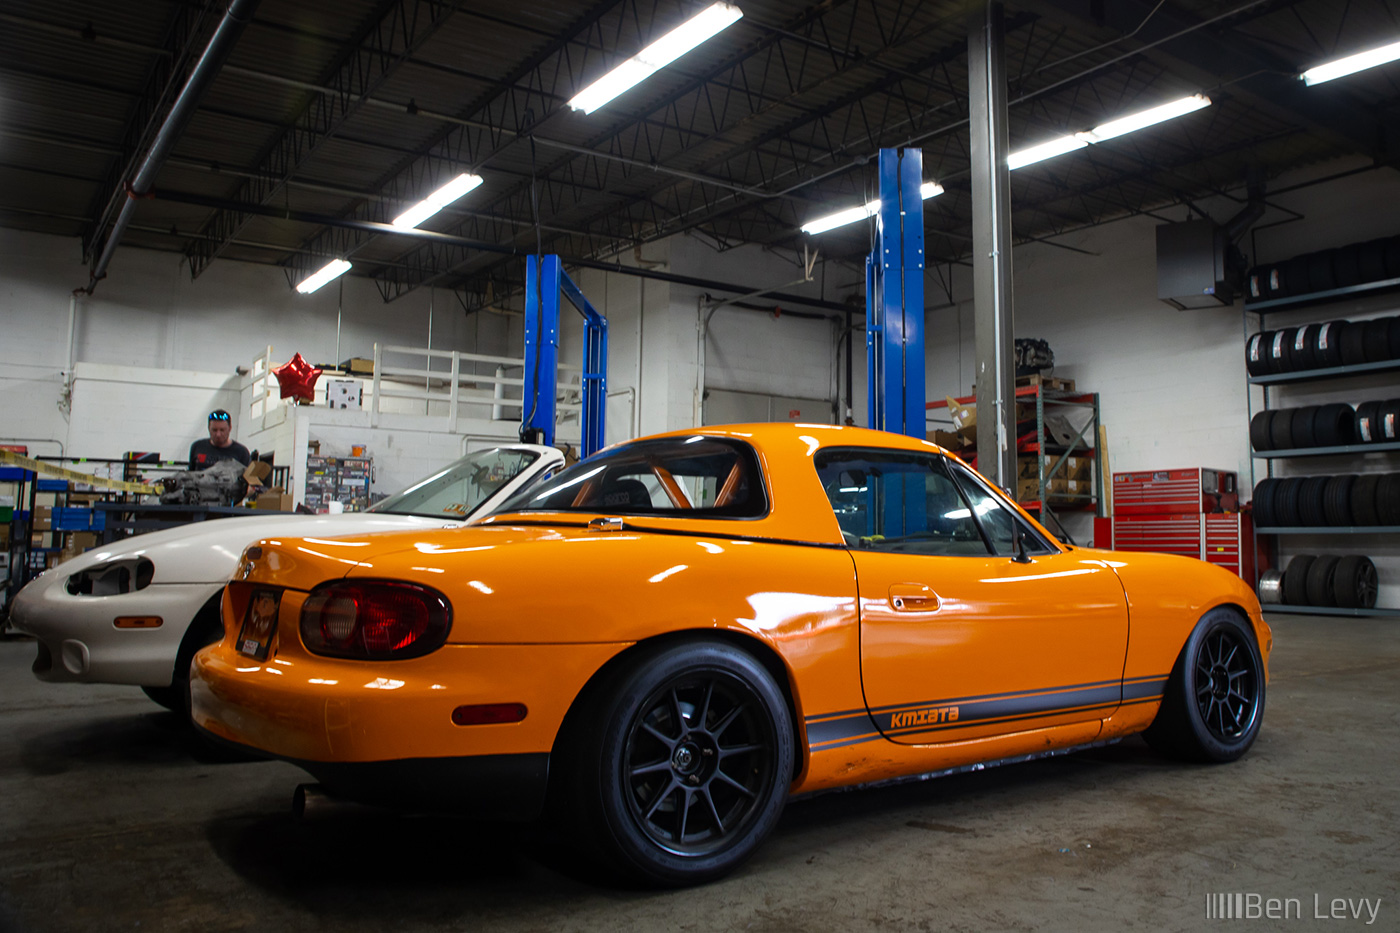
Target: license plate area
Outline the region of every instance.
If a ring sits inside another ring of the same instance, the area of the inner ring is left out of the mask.
[[[236,645],[239,653],[257,660],[266,660],[276,628],[281,591],[272,589],[256,589],[252,593]]]

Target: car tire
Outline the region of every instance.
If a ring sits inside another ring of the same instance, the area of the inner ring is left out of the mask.
[[[1260,376],[1270,373],[1268,352],[1272,339],[1272,332],[1265,331],[1251,336],[1246,345],[1247,369],[1248,374],[1252,376]]]
[[[1299,489],[1299,514],[1300,524],[1304,526],[1322,526],[1327,524],[1325,492],[1331,476],[1315,476],[1303,479]]]
[[[747,859],[774,827],[784,807],[794,767],[794,734],[788,705],[780,687],[761,662],[733,645],[714,640],[665,645],[641,652],[619,667],[601,687],[587,720],[598,732],[572,744],[573,789],[580,815],[606,856],[627,875],[658,886],[678,886],[707,882],[723,876]]]
[[[1364,335],[1365,350],[1365,362],[1378,362],[1390,359],[1389,332],[1390,318],[1380,318],[1365,322]]]
[[[1354,474],[1334,475],[1329,478],[1324,496],[1324,508],[1327,525],[1339,527],[1352,525],[1351,502],[1351,492],[1357,478]]]
[[[1308,605],[1307,586],[1308,576],[1312,565],[1317,558],[1313,555],[1297,555],[1289,563],[1283,574],[1283,588],[1284,604],[1294,606],[1301,606]]]
[[[219,590],[198,612],[186,631],[180,646],[172,673],[172,681],[167,690],[171,691],[174,705],[166,707],[180,714],[184,720],[192,725],[189,673],[194,656],[199,650],[222,639],[224,632],[222,617],[222,603],[223,591]]]
[[[1379,443],[1382,439],[1381,431],[1382,427],[1379,415],[1381,405],[1380,401],[1368,401],[1358,405],[1355,410],[1355,435],[1357,444]]]
[[[1372,329],[1367,326],[1368,322],[1352,322],[1342,330],[1340,336],[1340,364],[1347,367],[1361,365],[1367,361],[1366,344],[1366,335]]]
[[[1313,423],[1314,439],[1318,447],[1334,447],[1351,445],[1355,437],[1355,413],[1353,408],[1345,403],[1328,403],[1320,406]]]
[[[1264,451],[1272,449],[1270,427],[1275,411],[1262,411],[1255,414],[1251,420],[1250,431],[1251,443],[1255,452]]]
[[[1342,608],[1365,609],[1375,608],[1377,595],[1378,579],[1374,563],[1366,556],[1354,555],[1341,558],[1336,567],[1333,580],[1334,586],[1335,605]]]
[[[1305,585],[1306,589],[1307,605],[1325,607],[1336,606],[1333,590],[1335,571],[1340,558],[1334,555],[1319,555],[1309,566]]]
[[[1293,450],[1295,446],[1292,430],[1293,421],[1291,409],[1281,409],[1276,412],[1274,417],[1270,421],[1270,434],[1271,450]]]
[[[1282,479],[1275,491],[1272,503],[1273,516],[1279,527],[1288,528],[1300,527],[1302,523],[1300,508],[1300,496],[1304,477],[1291,477]]]
[[[1344,319],[1326,321],[1318,330],[1314,356],[1315,361],[1320,368],[1332,368],[1342,365],[1341,341],[1346,332],[1350,329],[1352,323]]]
[[[162,687],[142,685],[141,689],[147,697],[162,707],[170,711],[181,712],[183,708],[182,691],[173,685]]]
[[[1351,489],[1351,525],[1356,526],[1366,526],[1379,524],[1377,513],[1377,489],[1382,473],[1359,474]]]
[[[1292,422],[1291,429],[1292,441],[1295,448],[1309,448],[1317,446],[1314,423],[1320,406],[1303,406],[1292,411]]]
[[[1252,508],[1253,520],[1256,528],[1264,528],[1276,526],[1276,514],[1274,508],[1274,495],[1281,480],[1271,477],[1260,481],[1254,489],[1252,499]]]
[[[1160,709],[1144,736],[1153,747],[1165,753],[1192,760],[1221,763],[1236,760],[1253,744],[1261,723],[1265,704],[1265,685],[1262,660],[1252,627],[1236,610],[1220,607],[1206,613],[1195,627],[1177,659],[1169,679]]]

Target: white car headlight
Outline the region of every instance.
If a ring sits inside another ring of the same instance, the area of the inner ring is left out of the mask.
[[[143,589],[150,584],[154,573],[154,563],[146,557],[130,557],[111,560],[71,574],[66,582],[66,591],[72,596],[106,596],[130,593]]]

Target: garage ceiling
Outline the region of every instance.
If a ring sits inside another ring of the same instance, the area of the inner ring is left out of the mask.
[[[423,286],[453,289],[469,310],[511,294],[524,266],[509,250],[596,259],[686,230],[723,249],[751,243],[801,251],[803,221],[874,196],[874,153],[882,146],[922,145],[926,174],[948,190],[927,204],[928,249],[937,261],[966,261],[971,231],[967,114],[967,3],[930,0],[740,0],[742,21],[590,116],[566,107],[576,90],[706,5],[675,0],[556,0],[541,4],[488,0],[260,0],[155,178],[154,197],[139,199],[120,244],[183,252],[194,276],[223,259],[278,264],[294,282],[332,257],[347,255],[389,302]],[[1346,154],[1393,163],[1400,123],[1400,63],[1308,89],[1295,77],[1303,67],[1400,38],[1400,0],[1219,2],[1201,0],[1022,0],[1004,5],[1011,147],[1016,149],[1191,93],[1207,93],[1215,104],[1193,115],[1011,173],[1016,241],[1043,240],[1112,220],[1224,194],[1243,201],[1243,183]],[[9,0],[0,14],[0,225],[82,239],[91,263],[101,254],[141,157],[226,9],[222,0]],[[450,177],[464,171],[482,174],[485,184],[424,226],[448,237],[414,238],[375,229]],[[868,248],[866,224],[811,238],[829,257],[857,259]]]

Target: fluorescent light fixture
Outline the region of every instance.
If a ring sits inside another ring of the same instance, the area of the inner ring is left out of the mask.
[[[1313,67],[1302,73],[1300,77],[1306,85],[1311,86],[1400,59],[1400,41],[1385,46]]]
[[[1068,152],[1087,147],[1088,143],[1074,134],[1056,139],[1025,149],[1010,153],[1007,158],[1008,169],[1012,170]]]
[[[479,175],[463,173],[459,175],[393,220],[392,225],[402,228],[415,228],[424,221],[481,184],[483,180]]]
[[[1077,134],[1091,143],[1101,142],[1181,116],[1209,106],[1211,102],[1207,97],[1198,94],[1182,98],[1154,108],[1107,122],[1083,134]]]
[[[310,294],[343,274],[352,268],[352,264],[342,259],[334,259],[296,286],[296,290],[303,294]]]
[[[589,114],[660,69],[709,39],[741,18],[743,14],[738,6],[722,2],[717,2],[652,43],[587,87],[567,103],[571,108]]]
[[[1008,169],[1012,170],[1114,138],[1199,110],[1212,104],[1208,97],[1199,94],[1186,97],[1143,111],[1112,120],[1089,130],[1062,137],[1012,153],[1007,158]]]
[[[801,227],[801,231],[811,235],[819,234],[834,228],[874,216],[880,209],[881,201],[877,199],[869,202],[863,206],[851,208],[814,220]],[[920,188],[921,199],[925,200],[944,193],[944,188],[935,182],[924,182]]]

